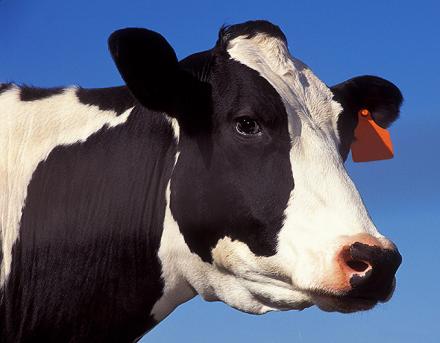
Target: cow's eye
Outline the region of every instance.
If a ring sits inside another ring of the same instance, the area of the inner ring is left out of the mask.
[[[252,135],[256,135],[261,133],[261,128],[257,121],[247,116],[243,116],[236,119],[236,123],[235,127],[238,133],[239,133],[246,136]]]

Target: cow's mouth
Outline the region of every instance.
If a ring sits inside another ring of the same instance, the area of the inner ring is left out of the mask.
[[[286,299],[278,299],[263,294],[253,293],[254,299],[266,308],[272,310],[283,311],[295,309],[296,310],[301,310],[311,306],[315,305],[322,310],[328,312],[350,313],[369,310],[376,306],[379,303],[386,302],[391,298],[392,292],[386,300],[380,300],[373,298],[349,295],[337,295],[326,292],[314,291],[309,292],[304,292],[304,300],[300,303],[296,297],[292,302],[286,301]]]
[[[373,308],[379,301],[375,299],[364,298],[360,297],[343,296],[325,295],[314,295],[313,298],[314,303],[322,310],[329,312],[334,312],[349,313],[369,310]]]
[[[395,287],[395,283],[394,281],[389,290],[388,295],[384,298],[379,298],[371,296],[365,296],[346,294],[341,295],[337,295],[325,292],[312,292],[311,297],[316,305],[321,309],[325,311],[331,312],[335,311],[345,313],[350,313],[360,311],[364,311],[369,310],[379,303],[384,303],[388,301],[392,296],[394,292]]]

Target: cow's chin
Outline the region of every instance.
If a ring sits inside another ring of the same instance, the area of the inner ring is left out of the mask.
[[[382,300],[375,299],[362,297],[358,297],[346,295],[335,295],[327,292],[323,292],[315,291],[310,293],[311,298],[314,304],[324,311],[330,312],[353,313],[351,312],[365,311],[369,310],[376,306],[379,303],[384,303],[390,300],[394,292],[395,288],[395,280],[393,286],[391,290],[386,299]]]
[[[231,306],[243,312],[255,314],[262,314],[273,311],[302,310],[315,305],[320,309],[327,312],[331,312],[350,313],[370,310],[378,304],[377,300],[371,299],[343,296],[332,295],[323,293],[294,290],[291,288],[275,286],[268,279],[263,283],[250,282],[247,280],[241,280],[241,286],[244,286],[246,295],[240,297],[243,301],[231,303],[226,299],[211,299],[214,300],[221,300],[227,303]]]
[[[334,312],[349,313],[361,311],[366,311],[371,309],[379,302],[375,300],[343,296],[323,295],[313,295],[312,297],[314,304],[322,310],[328,312]]]
[[[245,303],[234,304],[230,303],[228,304],[244,312],[255,314],[262,314],[267,312],[276,311],[302,310],[315,305],[320,309],[327,312],[351,313],[370,310],[380,302],[378,300],[356,297],[334,295],[316,292],[301,291],[272,285],[270,281],[266,280],[263,284],[252,282],[242,280],[241,285],[245,285],[246,291],[252,297],[243,297],[243,300],[247,298]]]
[[[273,311],[302,310],[315,305],[320,309],[327,312],[351,313],[370,310],[380,302],[376,300],[357,297],[341,296],[322,293],[297,290],[289,287],[281,287],[277,286],[269,280],[265,280],[264,283],[250,282],[247,280],[241,280],[241,284],[246,289],[246,293],[251,297],[241,297],[246,302],[234,303],[230,303],[229,305],[241,311],[254,314],[262,314]],[[225,299],[215,299],[227,302]]]
[[[392,287],[388,296],[384,299],[380,300],[371,298],[355,296],[345,295],[336,295],[329,292],[323,292],[315,291],[309,293],[314,304],[324,311],[330,312],[353,313],[351,312],[365,311],[369,310],[376,306],[379,303],[384,303],[390,300],[394,293],[396,283],[394,279]]]
[[[239,302],[236,301],[230,302],[231,298],[225,299],[216,298],[211,300],[221,300],[227,303],[231,306],[243,312],[254,314],[262,314],[273,311],[302,310],[315,305],[320,309],[327,312],[331,312],[350,313],[370,310],[378,304],[378,300],[356,297],[332,295],[325,293],[295,290],[291,287],[280,287],[277,280],[266,280],[262,283],[243,279],[239,281],[241,290],[236,288],[235,293],[241,293]],[[230,290],[229,296],[235,292]]]

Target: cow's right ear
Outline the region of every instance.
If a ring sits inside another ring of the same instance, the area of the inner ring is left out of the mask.
[[[200,82],[179,67],[176,55],[173,49],[163,36],[156,32],[141,28],[127,28],[113,32],[108,40],[109,49],[113,59],[122,77],[135,98],[145,107],[152,110],[166,113],[172,116],[177,117],[184,112],[188,112],[188,104],[197,103],[198,91],[200,91]]]

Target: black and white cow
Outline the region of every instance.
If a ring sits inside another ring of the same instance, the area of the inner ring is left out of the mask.
[[[357,122],[358,109],[368,108],[377,124],[386,127],[397,118],[402,97],[397,87],[382,78],[367,76],[358,77],[329,88],[315,76],[307,66],[290,55],[285,37],[278,27],[262,20],[221,28],[216,46],[178,62],[174,51],[160,34],[144,29],[126,29],[114,32],[109,39],[110,52],[127,86],[103,89],[62,88],[42,89],[3,84],[0,89],[0,195],[1,245],[0,342],[134,342],[181,304],[198,294],[208,301],[220,300],[241,311],[257,314],[275,310],[303,309],[314,304],[327,311],[349,312],[369,309],[390,297],[394,287],[394,275],[402,259],[393,243],[378,233],[344,167]]]

